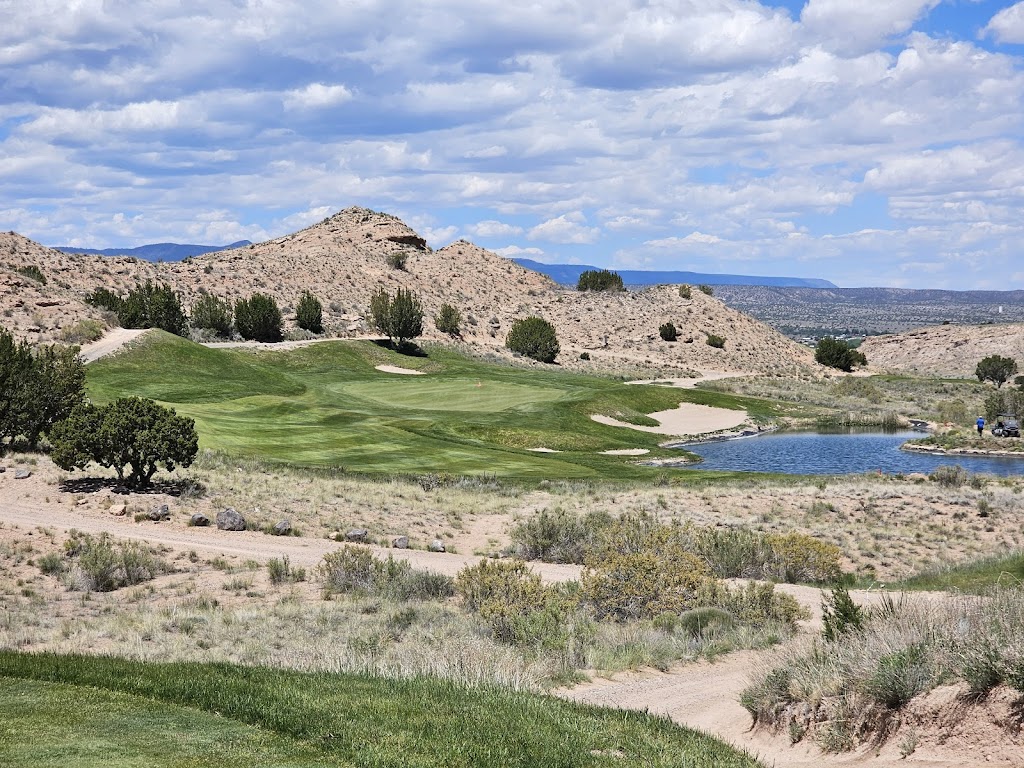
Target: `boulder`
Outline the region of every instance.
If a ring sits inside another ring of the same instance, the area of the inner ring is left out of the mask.
[[[345,540],[349,542],[358,543],[366,543],[368,536],[368,531],[365,529],[357,528],[348,530],[345,535]]]
[[[196,527],[208,527],[211,522],[207,516],[201,513],[194,513],[190,519],[190,525]]]
[[[148,514],[148,519],[156,522],[169,520],[171,516],[169,505],[165,504],[158,505],[151,508]]]
[[[409,546],[409,538],[403,535],[396,537],[392,540],[392,547],[400,549],[407,549]]]
[[[446,548],[444,542],[439,539],[434,539],[430,544],[427,549],[432,552],[438,552],[442,553],[446,552]]]
[[[217,513],[216,518],[217,529],[231,531],[242,531],[246,530],[246,522],[244,516],[234,509],[229,507]]]
[[[277,522],[271,529],[272,534],[278,536],[286,536],[290,534],[292,530],[292,524],[288,519]]]
[[[127,505],[123,504],[119,504],[113,505],[108,510],[111,515],[118,516],[122,516],[126,515],[127,511]]]
[[[24,469],[16,469],[14,475],[14,480],[28,479],[32,474],[30,470]]]
[[[5,473],[6,471],[6,467],[2,466],[0,466],[0,474]]]

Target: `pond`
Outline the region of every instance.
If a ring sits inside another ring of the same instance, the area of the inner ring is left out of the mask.
[[[1024,474],[1024,458],[965,456],[940,456],[903,451],[899,448],[906,440],[923,437],[922,432],[906,431],[885,433],[853,431],[836,433],[798,432],[779,432],[738,439],[704,443],[679,445],[705,459],[692,467],[698,469],[817,475],[853,474],[879,471],[888,474],[930,473],[940,466],[958,464],[971,472],[1007,476]]]

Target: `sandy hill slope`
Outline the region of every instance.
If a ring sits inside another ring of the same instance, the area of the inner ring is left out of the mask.
[[[868,338],[860,348],[873,366],[892,371],[918,373],[954,377],[973,377],[979,361],[992,354],[1015,358],[1020,364],[1024,364],[1024,323],[1009,324],[989,324],[977,326],[945,325],[918,329],[904,333]]]
[[[344,337],[372,332],[365,319],[371,295],[380,287],[393,293],[400,286],[418,294],[426,311],[425,338],[441,339],[431,320],[443,302],[452,304],[462,312],[464,343],[503,355],[503,343],[514,320],[534,313],[554,323],[563,349],[558,361],[567,366],[640,369],[799,372],[814,369],[813,353],[763,324],[696,290],[684,301],[672,285],[625,293],[581,293],[561,288],[545,276],[463,240],[433,252],[413,229],[394,217],[354,206],[294,234],[261,243],[199,256],[180,263],[151,263],[130,258],[67,254],[48,249],[13,233],[0,235],[0,282],[7,285],[0,299],[1,324],[42,341],[60,338],[63,329],[81,318],[99,315],[81,301],[86,293],[100,286],[124,293],[141,280],[152,279],[168,283],[182,294],[186,308],[204,291],[232,301],[258,291],[275,296],[289,324],[294,321],[294,307],[305,289],[317,294],[324,307],[324,322],[330,334]],[[48,280],[44,287],[12,270],[30,265],[39,266]],[[679,341],[671,345],[659,339],[659,325],[671,320],[679,330]],[[407,254],[405,269],[392,268],[389,257],[401,251]],[[708,333],[726,338],[724,350],[707,345]],[[592,356],[590,363],[578,360],[582,351]]]

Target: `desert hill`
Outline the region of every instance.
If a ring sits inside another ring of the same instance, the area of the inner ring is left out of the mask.
[[[860,348],[873,366],[892,371],[969,378],[974,376],[977,363],[985,357],[992,355],[1011,357],[1024,365],[1024,323],[1008,324],[962,325],[945,325],[922,328],[903,333],[867,338]]]
[[[321,299],[328,333],[343,337],[371,333],[365,318],[371,296],[380,286],[393,293],[399,286],[416,292],[426,311],[425,338],[441,339],[431,320],[443,302],[454,304],[463,315],[463,340],[477,350],[503,353],[504,339],[514,320],[536,313],[555,324],[562,348],[561,364],[589,368],[790,372],[808,371],[814,367],[813,354],[767,326],[696,290],[691,299],[681,299],[675,286],[624,293],[582,293],[558,287],[551,279],[468,242],[458,241],[434,252],[414,230],[393,216],[353,206],[301,231],[259,244],[197,256],[178,263],[152,263],[131,258],[61,253],[13,233],[0,234],[0,324],[39,342],[60,339],[66,328],[86,317],[98,317],[102,314],[84,304],[82,297],[99,286],[123,293],[145,279],[165,282],[182,294],[186,308],[204,291],[232,301],[258,291],[275,296],[289,324],[300,295],[308,289]],[[671,320],[679,330],[679,342],[670,345],[659,338],[659,325]],[[45,286],[16,270],[37,266],[47,279]],[[724,350],[705,344],[709,332],[726,338]],[[405,269],[394,268],[388,258],[401,251],[407,254]],[[585,351],[593,360],[583,364],[578,358]]]

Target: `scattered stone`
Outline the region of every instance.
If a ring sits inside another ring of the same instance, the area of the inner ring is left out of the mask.
[[[336,530],[329,534],[328,539],[335,541],[342,541],[344,537],[342,533]]]
[[[207,516],[201,513],[194,513],[190,519],[190,525],[196,527],[208,527],[211,522]]]
[[[90,499],[86,498],[81,498],[83,499],[80,499],[76,502],[77,506],[83,506],[88,504]]]
[[[217,529],[231,531],[242,531],[246,530],[246,521],[243,515],[242,515],[233,508],[229,507],[217,513],[216,518]]]
[[[396,537],[392,540],[392,547],[400,549],[407,549],[409,546],[409,538],[403,535]]]
[[[171,515],[169,505],[165,504],[152,507],[148,514],[148,519],[155,522],[170,520]]]
[[[28,479],[32,474],[30,470],[24,469],[16,469],[14,475],[14,480]]]
[[[123,504],[116,505],[112,505],[109,509],[110,514],[116,516],[122,516],[126,515],[127,511],[127,505]]]
[[[446,548],[444,542],[439,539],[434,539],[428,547],[428,551],[442,553],[446,552]]]
[[[359,543],[365,543],[368,536],[368,531],[365,529],[349,529],[345,535],[345,540],[350,542]]]
[[[272,534],[278,536],[286,536],[290,534],[292,530],[292,525],[290,520],[281,520],[274,525],[272,529]]]
[[[0,474],[5,473],[6,471],[6,467],[2,466],[0,466]]]

